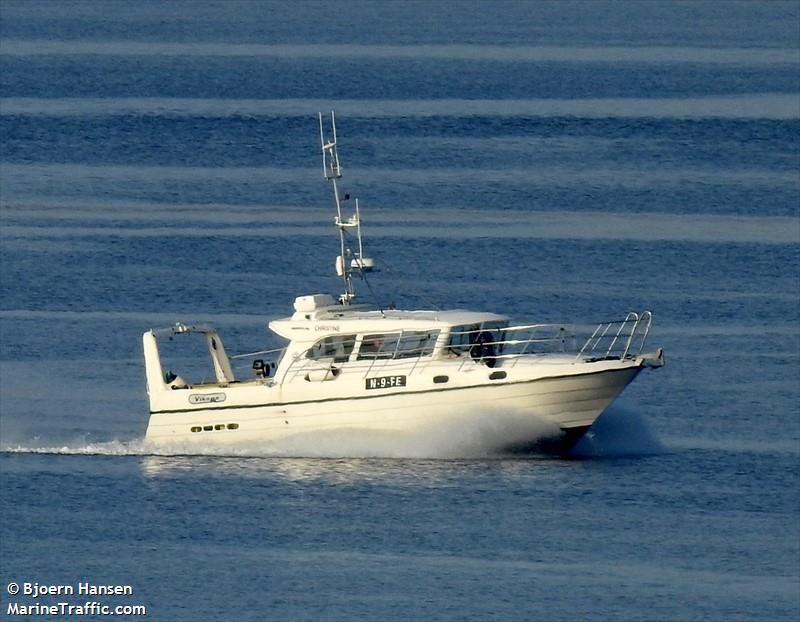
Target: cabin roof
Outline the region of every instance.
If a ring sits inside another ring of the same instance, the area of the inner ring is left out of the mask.
[[[345,334],[375,332],[393,332],[403,330],[414,330],[443,329],[449,327],[509,320],[506,316],[487,312],[478,312],[458,309],[438,311],[434,310],[399,310],[395,309],[379,310],[362,307],[344,307],[337,305],[306,313],[298,312],[291,317],[272,321],[269,325],[270,329],[287,339],[315,340],[327,333],[336,334]]]

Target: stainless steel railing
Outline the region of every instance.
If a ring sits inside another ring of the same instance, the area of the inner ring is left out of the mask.
[[[618,358],[622,359],[641,353],[652,323],[652,315],[650,311],[645,311],[640,314],[630,311],[624,320],[605,322],[598,325],[594,332],[584,344],[576,358]]]
[[[600,323],[586,340],[590,328],[585,329],[583,342],[573,326],[558,324],[539,324],[489,327],[465,331],[444,332],[437,337],[435,346],[421,340],[418,347],[401,346],[405,337],[420,331],[399,331],[384,334],[385,342],[379,346],[372,344],[369,352],[365,348],[366,339],[358,336],[338,344],[345,349],[337,355],[310,355],[314,346],[294,355],[283,378],[290,381],[298,375],[334,368],[346,364],[348,371],[361,373],[364,377],[381,372],[410,374],[422,371],[431,364],[450,358],[459,360],[459,370],[473,361],[483,362],[492,367],[514,367],[520,360],[562,353],[564,363],[608,359],[623,359],[641,354],[652,323],[652,313],[646,311],[640,314],[631,312],[624,319]]]

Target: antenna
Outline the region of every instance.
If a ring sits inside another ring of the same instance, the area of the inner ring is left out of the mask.
[[[355,293],[352,280],[352,252],[346,244],[346,229],[358,226],[358,216],[352,217],[346,221],[342,218],[341,201],[337,181],[343,176],[337,149],[335,115],[331,110],[329,124],[330,128],[326,128],[326,119],[320,111],[319,115],[320,135],[322,151],[324,178],[332,183],[337,213],[335,223],[339,231],[340,241],[340,253],[336,261],[336,273],[343,279],[345,290],[339,297],[340,301],[343,305],[349,305],[355,297]]]
[[[355,215],[356,225],[358,244],[358,253],[357,257],[359,269],[364,270],[364,265],[363,260],[364,258],[362,241],[361,230],[361,225],[359,208],[358,197],[355,200]]]

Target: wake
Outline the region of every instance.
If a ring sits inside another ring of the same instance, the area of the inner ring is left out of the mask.
[[[613,409],[602,416],[589,431],[572,449],[565,452],[552,449],[552,441],[560,436],[558,428],[548,421],[509,413],[496,415],[490,418],[480,414],[472,414],[422,426],[413,432],[399,432],[358,429],[340,429],[303,433],[272,441],[227,445],[192,443],[153,444],[142,438],[124,440],[88,441],[84,438],[62,443],[33,441],[1,445],[0,452],[8,454],[39,454],[43,455],[165,457],[169,456],[303,458],[480,459],[504,457],[519,457],[556,454],[579,459],[645,456],[661,454],[667,451],[650,429],[643,415]],[[529,450],[509,452],[506,448],[521,445],[531,446]]]
[[[85,438],[64,443],[26,442],[0,446],[0,451],[13,454],[30,454],[120,456],[192,456],[311,458],[416,458],[435,459],[482,458],[500,455],[506,446],[558,436],[558,428],[545,420],[506,413],[488,417],[479,413],[466,413],[460,417],[428,423],[412,431],[382,431],[367,429],[343,428],[302,433],[270,441],[223,445],[199,442],[159,444],[155,445],[142,438],[87,442]]]

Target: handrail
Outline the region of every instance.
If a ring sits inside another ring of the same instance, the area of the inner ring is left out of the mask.
[[[251,357],[255,356],[262,355],[277,353],[281,353],[285,351],[286,347],[284,347],[247,353],[237,354],[239,355],[233,355],[228,358],[233,359],[238,359]]]
[[[274,364],[273,369],[277,369],[288,347],[283,347],[245,353],[230,356],[231,364],[235,366],[238,375],[246,373],[246,370],[253,370],[247,366],[247,359],[255,359],[259,356],[267,355],[268,362]]]
[[[616,343],[623,331],[628,322],[631,321],[638,323],[639,317],[637,313],[633,312],[629,312],[624,321],[620,325],[613,340],[611,342],[606,353],[606,356],[610,356]],[[630,338],[627,343],[630,344]],[[627,345],[625,351],[627,353]],[[633,333],[631,330],[631,337]]]
[[[383,335],[392,337],[374,351],[365,351],[355,343],[346,360],[329,357],[308,357],[313,345],[305,350],[295,353],[282,377],[288,380],[312,370],[325,369],[335,365],[347,365],[348,370],[367,377],[386,368],[408,375],[424,371],[430,364],[450,357],[459,359],[459,370],[471,363],[492,359],[500,367],[514,367],[520,360],[549,354],[562,353],[568,356],[564,361],[573,363],[607,359],[624,359],[641,354],[652,323],[652,315],[648,310],[641,313],[630,312],[624,319],[600,323],[578,350],[574,328],[561,324],[533,324],[470,330],[446,333],[447,341],[436,336],[433,347],[428,340],[411,347],[403,338],[421,331],[393,331]],[[490,340],[480,340],[481,333],[492,335]],[[473,348],[477,345],[483,346],[477,355]],[[355,342],[361,341],[368,335],[359,335]],[[466,338],[452,342],[453,336]]]
[[[596,358],[615,358],[624,359],[641,354],[652,323],[652,312],[645,311],[640,314],[633,312],[628,313],[624,320],[619,320],[601,323],[587,340],[576,356],[576,360],[595,355]],[[596,356],[599,352],[602,356]],[[608,343],[607,348],[604,343]]]
[[[644,325],[643,333],[640,339],[637,354],[641,354],[644,344],[649,332],[652,322],[652,313],[649,311],[644,311],[639,319],[630,336],[623,355],[623,358],[627,357],[635,338],[636,331],[640,325]]]

